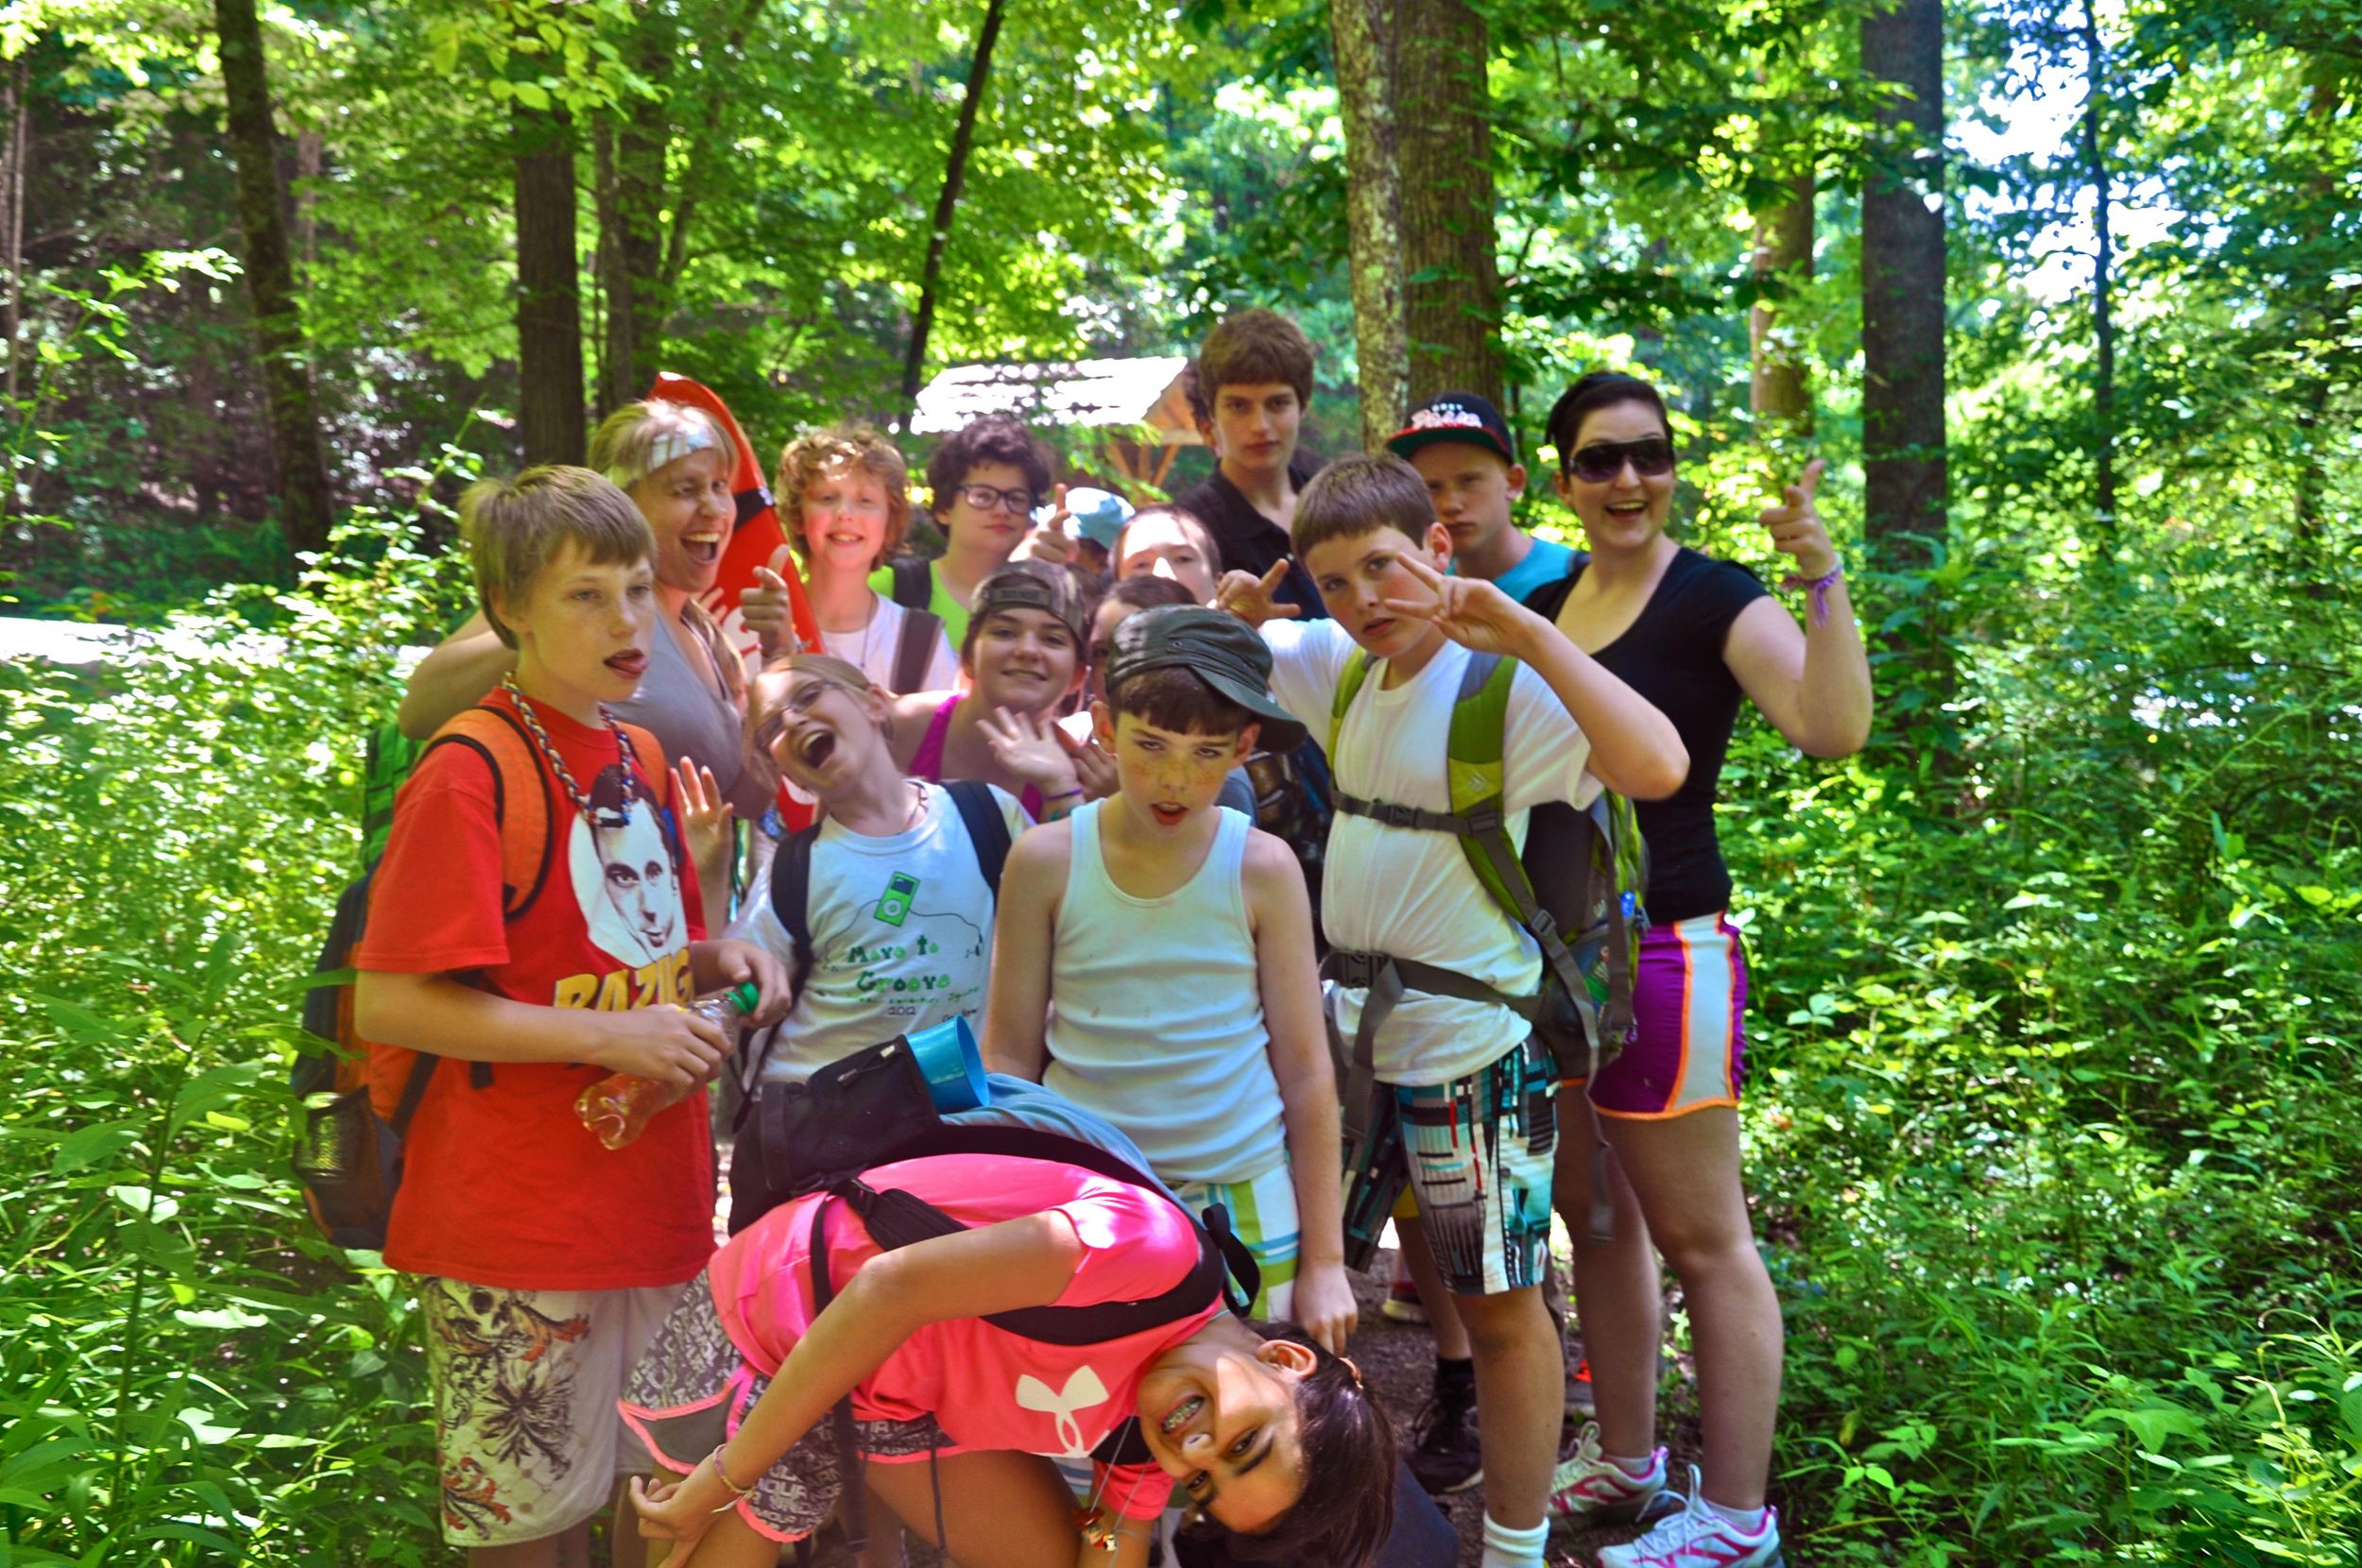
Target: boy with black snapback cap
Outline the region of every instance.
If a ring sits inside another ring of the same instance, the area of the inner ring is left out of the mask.
[[[1523,494],[1527,478],[1507,425],[1490,401],[1471,392],[1440,393],[1410,415],[1403,428],[1386,441],[1387,450],[1409,462],[1426,484],[1437,519],[1451,535],[1453,574],[1492,581],[1513,600],[1521,603],[1537,588],[1569,575],[1577,556],[1566,545],[1535,537],[1515,522],[1512,509]]]
[[[1229,773],[1260,741],[1292,749],[1304,726],[1267,695],[1270,653],[1256,633],[1224,611],[1179,605],[1139,610],[1116,626],[1103,701],[1092,705],[1098,741],[1114,755],[1119,790],[1020,838],[1005,863],[983,1048],[990,1067],[1040,1082],[1121,1128],[1193,1212],[1220,1202],[1263,1271],[1254,1316],[1291,1320],[1340,1353],[1356,1316],[1343,1260],[1338,1099],[1324,1036],[1309,897],[1291,850],[1216,800]]]

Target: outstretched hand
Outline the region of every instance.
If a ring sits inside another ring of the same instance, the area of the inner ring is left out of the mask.
[[[1064,737],[1053,724],[1045,724],[1029,714],[1000,707],[979,720],[979,726],[991,748],[996,761],[1004,771],[1029,782],[1047,799],[1070,793],[1080,787],[1077,766]]]
[[[1814,581],[1838,569],[1838,556],[1814,503],[1817,488],[1826,466],[1824,460],[1817,459],[1808,464],[1796,483],[1786,486],[1782,504],[1761,510],[1758,520],[1768,531],[1774,548],[1794,559],[1796,576]]]
[[[1445,575],[1416,554],[1405,552],[1396,560],[1433,594],[1426,600],[1384,599],[1385,607],[1403,616],[1429,621],[1451,640],[1477,652],[1516,656],[1538,619],[1488,580]]]
[[[1257,627],[1271,620],[1298,618],[1300,607],[1277,600],[1275,591],[1286,579],[1291,562],[1285,558],[1275,562],[1259,579],[1250,572],[1235,570],[1225,572],[1218,586],[1213,606],[1230,612]]]
[[[686,846],[702,876],[708,868],[723,862],[720,858],[732,843],[733,808],[723,798],[713,771],[684,756],[675,764],[676,781],[675,800]]]

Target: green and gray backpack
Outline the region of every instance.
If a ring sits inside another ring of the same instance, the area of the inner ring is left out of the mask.
[[[1631,801],[1604,790],[1586,809],[1555,802],[1532,809],[1522,856],[1507,833],[1503,795],[1506,715],[1517,661],[1497,655],[1471,653],[1454,704],[1446,751],[1451,810],[1441,812],[1354,796],[1339,784],[1333,794],[1335,810],[1397,827],[1454,834],[1477,878],[1505,914],[1534,938],[1544,961],[1540,988],[1532,997],[1510,997],[1454,970],[1389,955],[1331,951],[1324,976],[1370,992],[1351,1050],[1339,1039],[1348,1124],[1359,1120],[1371,1069],[1371,1046],[1380,1020],[1406,991],[1497,1002],[1527,1017],[1550,1051],[1559,1078],[1591,1080],[1618,1054],[1632,1032],[1637,948],[1646,926],[1647,855]],[[1344,717],[1370,673],[1370,658],[1356,648],[1343,672],[1333,699],[1328,740],[1332,767]]]

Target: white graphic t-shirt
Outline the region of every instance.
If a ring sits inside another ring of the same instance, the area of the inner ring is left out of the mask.
[[[757,1034],[748,1048],[759,1057],[769,1044],[765,1082],[801,1082],[823,1065],[884,1040],[964,1015],[981,1028],[996,906],[954,803],[944,787],[926,783],[926,813],[916,828],[885,838],[858,835],[832,821],[823,824],[813,849],[806,914],[813,944],[813,969],[794,1008],[769,1041]],[[759,944],[792,966],[795,953],[787,929],[773,912],[767,881],[749,902],[728,934]],[[995,788],[993,793],[1013,839],[1030,826],[1016,800]]]

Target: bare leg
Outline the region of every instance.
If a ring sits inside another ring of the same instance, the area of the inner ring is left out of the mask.
[[[1421,1302],[1428,1312],[1438,1356],[1449,1359],[1466,1359],[1471,1355],[1467,1332],[1456,1308],[1454,1298],[1444,1283],[1425,1236],[1423,1221],[1398,1219],[1394,1221],[1402,1255]]]
[[[1646,1457],[1653,1448],[1658,1360],[1662,1338],[1660,1278],[1649,1226],[1615,1155],[1606,1161],[1614,1205],[1613,1240],[1603,1246],[1589,1239],[1593,1151],[1598,1146],[1590,1108],[1576,1090],[1561,1090],[1554,1184],[1555,1204],[1573,1239],[1576,1313],[1591,1372],[1601,1451],[1628,1458]]]
[[[1458,1304],[1474,1355],[1486,1513],[1499,1524],[1516,1529],[1542,1524],[1564,1410],[1564,1348],[1535,1286],[1498,1295],[1459,1297]]]
[[[775,1568],[781,1552],[781,1545],[753,1529],[735,1508],[717,1517],[696,1542],[694,1549],[680,1563],[673,1564],[669,1557],[657,1558],[653,1549],[650,1557],[662,1568]],[[650,1546],[662,1548],[668,1553],[677,1550],[676,1543],[655,1542]]]
[[[1040,1568],[1075,1563],[1080,1554],[1080,1538],[1073,1522],[1074,1499],[1049,1460],[1036,1456],[999,1451],[983,1451],[943,1457],[935,1461],[871,1462],[864,1469],[873,1494],[882,1499],[909,1530],[935,1544],[935,1487],[939,1478],[943,1525],[951,1541],[944,1552],[963,1568]]]
[[[1758,1508],[1764,1501],[1780,1389],[1784,1332],[1779,1302],[1754,1241],[1742,1184],[1737,1113],[1723,1105],[1659,1120],[1603,1117],[1608,1139],[1648,1221],[1648,1232],[1683,1285],[1697,1360],[1703,1452],[1703,1491],[1709,1501],[1736,1508]]]

